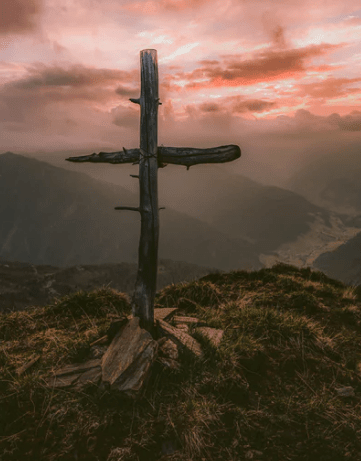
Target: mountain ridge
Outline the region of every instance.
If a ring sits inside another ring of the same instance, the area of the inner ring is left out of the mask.
[[[93,264],[137,261],[140,230],[139,216],[126,211],[118,212],[114,211],[114,207],[120,205],[137,206],[138,197],[126,189],[94,180],[84,173],[75,172],[52,166],[45,162],[13,154],[2,154],[0,158],[0,212],[3,219],[0,225],[0,257],[9,260],[16,260],[38,264],[50,264],[61,267],[79,264]],[[199,265],[230,269],[262,266],[252,245],[241,239],[232,239],[195,218],[180,214],[173,210],[169,209],[160,211],[160,228],[159,257],[165,259],[182,260]]]

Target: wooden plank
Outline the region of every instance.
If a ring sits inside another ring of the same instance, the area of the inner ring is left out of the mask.
[[[121,210],[135,211],[141,213],[141,228],[138,257],[138,270],[134,293],[132,299],[132,311],[133,317],[140,317],[140,326],[152,332],[154,325],[154,299],[156,291],[157,268],[158,262],[159,218],[158,195],[158,185],[157,170],[164,167],[167,163],[185,165],[188,170],[191,165],[206,163],[221,163],[233,161],[241,156],[241,151],[238,145],[226,145],[213,148],[203,149],[188,147],[157,147],[158,107],[159,103],[157,50],[151,49],[145,49],[140,52],[141,76],[141,94],[139,98],[129,98],[132,102],[138,104],[141,110],[140,125],[140,148],[126,150],[123,146],[123,151],[119,152],[93,154],[88,156],[71,157],[66,160],[76,162],[139,163],[139,175],[130,175],[139,179],[140,193],[140,207],[119,206],[114,209]]]
[[[140,51],[141,69],[141,94],[139,102],[141,111],[140,130],[140,148],[139,171],[141,229],[138,260],[138,270],[134,293],[132,299],[132,313],[134,317],[140,316],[140,326],[152,332],[154,325],[154,299],[156,291],[156,283],[158,259],[159,224],[158,197],[158,184],[157,131],[159,98],[158,91],[158,72],[157,51],[153,49],[148,49]]]
[[[241,151],[238,145],[226,145],[206,149],[186,147],[170,147],[162,146],[158,147],[158,165],[164,163],[182,165],[189,167],[196,164],[217,163],[223,163],[232,161],[241,157]],[[66,160],[73,162],[84,162],[107,163],[114,164],[139,162],[141,155],[140,149],[126,149],[119,151],[107,153],[103,152],[96,154],[67,158]]]
[[[202,149],[187,147],[168,147],[162,146],[158,148],[159,162],[170,164],[186,165],[188,170],[190,166],[197,164],[214,163],[223,163],[235,160],[241,157],[241,151],[238,145],[226,145],[212,148]]]
[[[94,153],[89,155],[74,157],[67,158],[66,160],[72,162],[84,162],[107,163],[115,164],[124,163],[133,163],[139,161],[140,153],[140,149],[124,149],[123,147],[123,151],[110,153],[102,152],[98,154]]]

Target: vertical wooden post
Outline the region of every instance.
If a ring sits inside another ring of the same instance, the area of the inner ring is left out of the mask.
[[[157,128],[159,99],[158,92],[158,72],[157,51],[153,49],[147,49],[140,52],[141,74],[141,96],[139,100],[132,100],[140,105],[141,110],[140,125],[140,149],[139,170],[140,204],[139,210],[141,214],[141,230],[139,247],[138,270],[136,283],[132,301],[132,315],[140,318],[140,325],[151,332],[154,324],[154,299],[156,291],[158,256],[159,226],[158,195],[157,173],[158,167],[157,148]]]
[[[235,145],[220,146],[215,148],[201,149],[186,147],[157,147],[157,125],[159,100],[158,91],[158,74],[157,51],[153,49],[148,49],[140,51],[141,78],[141,95],[139,99],[129,98],[132,102],[140,105],[141,112],[140,123],[140,149],[125,149],[121,152],[103,153],[67,158],[68,161],[80,162],[139,163],[139,175],[130,175],[135,178],[139,178],[140,194],[140,207],[119,206],[114,209],[119,210],[127,210],[141,212],[141,230],[139,246],[138,270],[135,288],[132,300],[132,313],[134,317],[139,317],[141,326],[151,332],[154,326],[154,301],[156,290],[158,258],[159,224],[158,193],[157,175],[158,167],[165,167],[168,163],[182,165],[188,168],[193,165],[204,163],[220,163],[232,161],[240,157],[241,153],[239,146]]]

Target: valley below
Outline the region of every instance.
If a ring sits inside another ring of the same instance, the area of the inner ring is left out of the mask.
[[[270,267],[279,262],[290,264],[299,267],[309,267],[317,269],[314,265],[315,260],[324,253],[333,251],[354,237],[360,232],[360,228],[353,225],[349,227],[337,216],[330,216],[330,225],[326,225],[322,217],[315,215],[315,221],[310,226],[310,230],[297,237],[296,241],[283,244],[270,254],[261,254],[259,260],[263,263],[265,267]]]

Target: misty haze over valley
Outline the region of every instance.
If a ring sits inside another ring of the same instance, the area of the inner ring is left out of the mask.
[[[187,280],[187,265],[200,268],[194,277],[217,270],[258,269],[282,261],[302,267],[313,267],[344,281],[356,284],[360,283],[361,196],[359,151],[354,144],[343,158],[342,169],[335,153],[325,154],[311,161],[308,157],[283,178],[284,187],[266,184],[267,168],[255,169],[264,181],[256,181],[252,169],[248,169],[248,175],[241,174],[242,162],[248,165],[244,155],[231,165],[197,165],[188,169],[175,165],[170,165],[158,171],[159,206],[167,208],[160,211],[159,261],[164,273],[163,260],[178,262],[183,268],[175,277],[166,269],[173,282]],[[2,218],[0,226],[0,259],[2,266],[14,261],[36,265],[48,265],[59,268],[85,265],[130,264],[137,265],[140,230],[140,217],[135,213],[114,210],[114,206],[137,206],[139,202],[138,181],[128,175],[137,173],[137,165],[73,164],[64,160],[75,152],[65,152],[36,156],[7,152],[0,155],[0,210]]]

